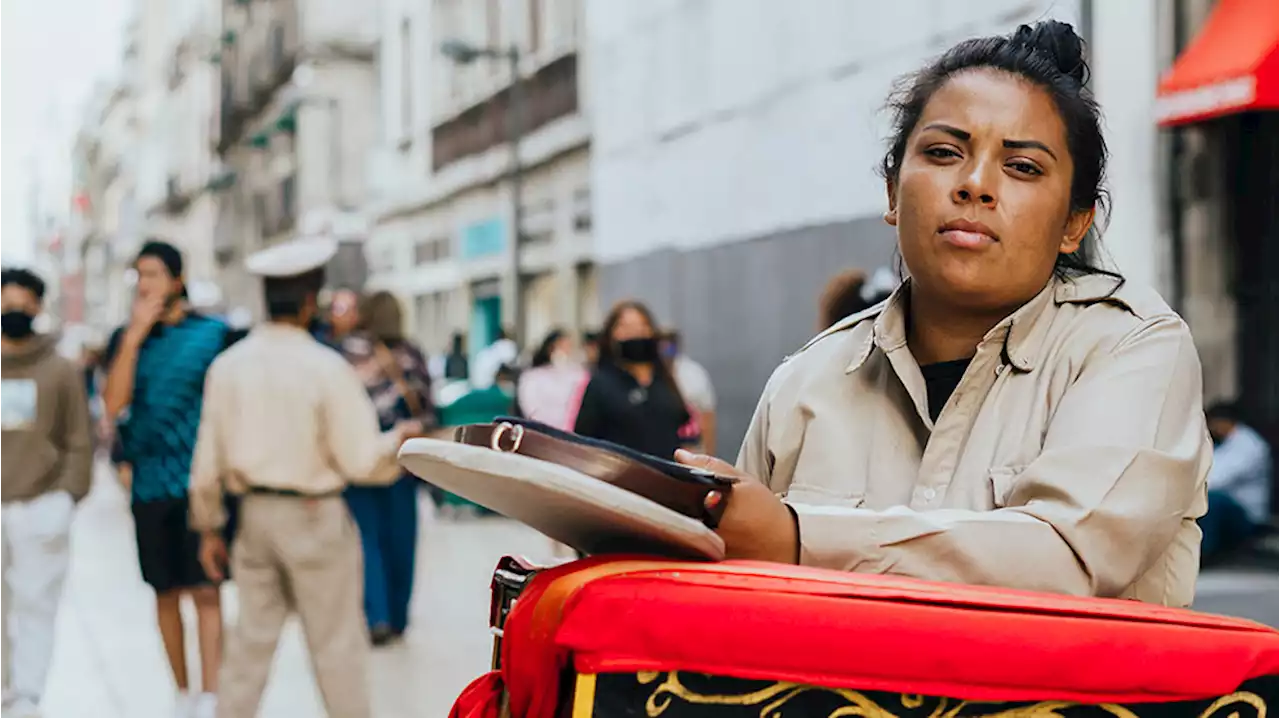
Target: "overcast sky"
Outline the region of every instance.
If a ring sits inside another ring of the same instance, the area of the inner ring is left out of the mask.
[[[0,14],[0,182],[2,201],[0,208],[0,247],[5,261],[27,261],[33,240],[27,226],[27,200],[32,160],[60,175],[69,161],[71,142],[81,116],[81,108],[96,80],[114,77],[119,61],[124,27],[133,6],[132,0],[4,0]],[[48,163],[64,163],[55,167]]]

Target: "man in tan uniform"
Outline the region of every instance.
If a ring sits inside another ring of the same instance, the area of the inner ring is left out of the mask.
[[[306,329],[317,308],[317,295],[323,284],[323,267],[337,252],[334,242],[306,238],[270,248],[248,258],[248,271],[263,278],[269,320],[215,360],[207,375],[202,418],[193,460],[190,492],[192,529],[202,533],[201,561],[209,575],[222,578],[228,555],[220,529],[225,524],[224,491],[243,496],[231,560],[232,573],[239,588],[240,618],[230,633],[221,673],[218,715],[222,718],[249,718],[256,715],[283,624],[290,611],[299,613],[318,684],[330,717],[361,718],[371,714],[366,669],[369,646],[362,609],[362,563],[360,539],[341,494],[347,483],[388,483],[399,475],[393,457],[404,437],[417,429],[406,424],[380,434],[375,409],[355,371],[339,354],[314,339]]]

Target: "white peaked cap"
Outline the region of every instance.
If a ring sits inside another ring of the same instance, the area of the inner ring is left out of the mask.
[[[248,272],[259,277],[278,278],[298,276],[323,267],[337,254],[338,244],[335,239],[324,237],[305,237],[296,239],[255,252],[246,259],[245,265]]]

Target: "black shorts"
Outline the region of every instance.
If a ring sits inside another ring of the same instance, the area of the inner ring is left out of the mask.
[[[133,502],[132,507],[142,579],[158,593],[213,584],[199,563],[200,536],[189,528],[188,519],[189,501],[186,497],[145,502]],[[234,512],[230,512],[228,524],[230,530],[233,523]]]

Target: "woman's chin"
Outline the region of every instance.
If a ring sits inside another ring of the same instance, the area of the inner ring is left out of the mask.
[[[1001,293],[1002,280],[988,267],[977,266],[975,262],[956,262],[943,267],[936,278],[937,294],[967,305],[982,305]]]

